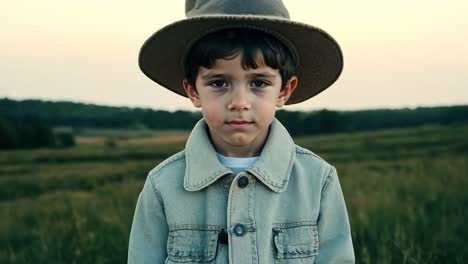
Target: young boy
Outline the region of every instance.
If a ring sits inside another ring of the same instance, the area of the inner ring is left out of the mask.
[[[347,211],[335,168],[310,151],[295,145],[285,128],[274,117],[276,108],[306,100],[327,88],[337,79],[342,69],[342,56],[339,47],[333,39],[323,31],[308,25],[290,21],[287,11],[280,0],[263,0],[235,1],[231,0],[186,0],[186,11],[188,18],[170,25],[156,32],[143,46],[140,55],[140,67],[145,74],[161,85],[179,94],[189,97],[194,106],[202,110],[204,118],[197,123],[187,141],[185,150],[165,160],[150,172],[138,200],[130,237],[128,263],[355,263]]]

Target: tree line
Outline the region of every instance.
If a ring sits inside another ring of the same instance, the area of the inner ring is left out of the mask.
[[[54,132],[52,128],[36,121],[31,123],[14,122],[0,117],[0,149],[21,149],[28,148],[51,147],[70,147],[75,145],[75,140],[73,134],[65,131],[59,132]]]
[[[52,130],[53,127],[63,126],[75,128],[119,128],[132,129],[145,128],[157,130],[190,130],[202,116],[199,111],[195,112],[178,110],[174,112],[141,108],[114,107],[68,102],[55,102],[36,100],[27,100],[19,101],[5,98],[0,100],[0,148],[35,147],[41,142],[40,146],[60,146],[71,144],[66,135],[55,135]],[[439,124],[443,125],[468,122],[468,105],[463,106],[429,107],[421,107],[413,109],[384,109],[353,111],[337,111],[324,109],[316,111],[289,111],[281,110],[277,112],[276,116],[288,129],[293,136],[322,134],[329,133],[373,130],[417,126],[427,124]]]
[[[326,109],[309,112],[303,112],[297,111],[293,112],[287,111],[278,111],[276,116],[288,129],[293,136],[310,135],[345,132],[366,131],[373,131],[381,129],[402,128],[418,126],[429,124],[446,125],[468,123],[468,106],[447,106],[445,107],[420,107],[413,109],[383,109],[352,111],[335,111]]]

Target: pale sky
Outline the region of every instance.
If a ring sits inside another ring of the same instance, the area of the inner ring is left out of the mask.
[[[189,100],[160,87],[149,79],[139,70],[137,61],[139,49],[145,40],[157,30],[167,24],[184,18],[184,0],[139,0],[135,1],[109,0],[49,0],[35,1],[18,0],[12,1],[0,0],[0,98],[61,100],[119,106],[143,107],[171,110],[181,109],[193,110]],[[325,108],[346,110],[376,108],[392,108],[468,104],[468,1],[460,0],[439,1],[434,0],[392,1],[283,0],[289,10],[292,20],[303,22],[322,28],[337,40],[344,52],[345,66],[340,79],[330,88],[308,101],[285,108],[291,110],[308,110]]]

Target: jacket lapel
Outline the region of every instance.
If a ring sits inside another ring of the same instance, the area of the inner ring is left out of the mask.
[[[227,174],[232,173],[229,169],[225,168],[219,161],[216,155],[216,151],[212,145],[207,132],[207,127],[204,119],[201,119],[195,126],[186,143],[186,165],[184,181],[184,188],[188,191],[197,191],[202,189],[213,183],[219,178]]]
[[[271,125],[269,135],[258,160],[250,167],[245,169],[256,177],[273,191],[278,192],[282,192],[286,190],[289,178],[295,159],[295,146],[293,141],[286,129],[278,120],[274,119]],[[213,183],[222,176],[232,173],[232,171],[224,167],[219,161],[209,138],[205,121],[202,118],[195,126],[187,141],[186,148],[186,168],[184,182],[184,188],[188,191],[197,191],[202,189]]]
[[[256,163],[246,170],[254,175],[274,192],[282,192],[286,190],[289,179],[295,159],[295,144],[287,131],[279,121],[275,119],[271,125],[269,135],[259,158]]]

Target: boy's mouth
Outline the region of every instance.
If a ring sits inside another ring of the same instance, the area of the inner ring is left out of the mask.
[[[232,120],[234,121],[230,121],[226,123],[232,128],[236,128],[238,129],[240,128],[244,128],[248,126],[254,122],[250,122],[241,120]]]

